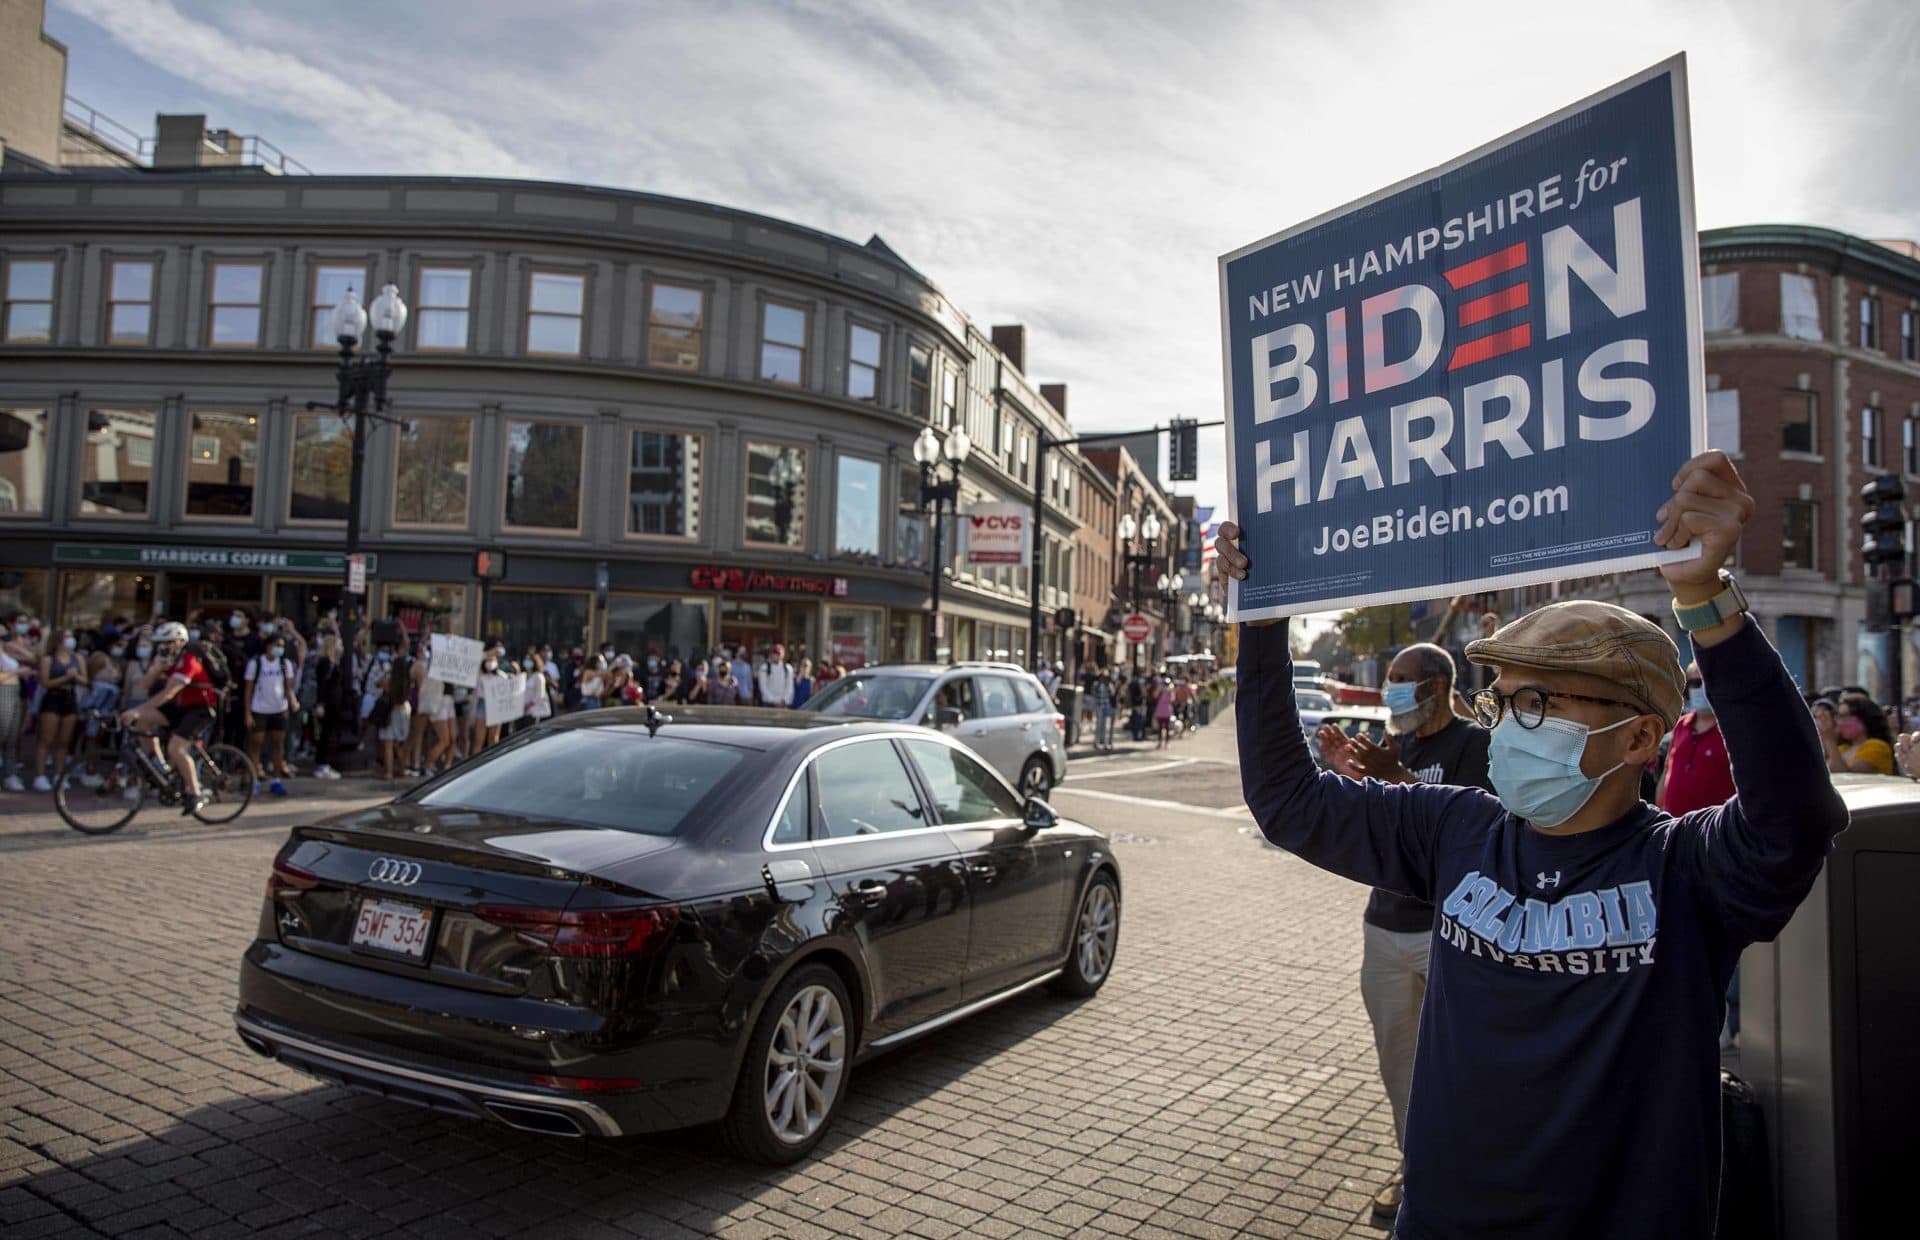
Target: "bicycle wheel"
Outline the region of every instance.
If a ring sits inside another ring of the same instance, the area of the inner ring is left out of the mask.
[[[77,762],[67,764],[54,787],[54,801],[57,812],[70,827],[85,834],[100,835],[116,831],[132,819],[143,805],[147,792],[146,784],[129,759],[123,756],[114,759],[100,776],[98,785],[89,787],[83,780],[84,766]]]
[[[251,762],[243,751],[230,745],[214,744],[194,754],[201,789],[211,794],[211,800],[193,815],[204,823],[215,824],[230,822],[239,816],[250,804],[257,775]]]

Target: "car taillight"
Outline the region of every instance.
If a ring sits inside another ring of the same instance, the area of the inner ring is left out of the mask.
[[[267,894],[270,899],[297,894],[315,887],[320,881],[315,874],[280,860],[275,860],[267,885]]]
[[[1064,739],[1066,731],[1066,720],[1063,714],[1057,713],[1053,715],[1053,722],[1057,730]]]
[[[627,1090],[641,1088],[645,1082],[637,1078],[608,1078],[563,1076],[536,1074],[530,1079],[535,1086],[586,1092],[597,1092]]]
[[[678,919],[678,908],[669,904],[566,911],[524,907],[486,906],[474,910],[479,918],[510,929],[556,956],[601,959],[651,955],[665,946]]]

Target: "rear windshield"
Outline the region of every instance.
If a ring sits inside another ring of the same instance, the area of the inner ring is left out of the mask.
[[[913,712],[933,680],[933,676],[900,674],[853,674],[836,681],[808,701],[807,708],[823,714],[889,720],[904,719]]]
[[[426,806],[464,808],[667,836],[677,834],[693,820],[695,808],[740,766],[744,753],[719,746],[647,735],[637,730],[593,728],[536,733],[524,741],[494,749],[404,799]]]

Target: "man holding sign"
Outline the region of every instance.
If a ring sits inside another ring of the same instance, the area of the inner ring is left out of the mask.
[[[1719,1033],[1726,987],[1744,946],[1776,935],[1808,892],[1845,817],[1800,693],[1722,569],[1755,505],[1726,455],[1707,451],[1683,59],[1676,58],[1464,158],[1221,259],[1232,521],[1216,541],[1236,620],[1251,621],[1239,651],[1238,738],[1245,800],[1268,840],[1326,870],[1437,906],[1404,1135],[1405,1183],[1395,1232],[1402,1236],[1709,1237],[1715,1229],[1720,1151]],[[1640,801],[1641,774],[1682,712],[1686,684],[1678,649],[1658,624],[1608,603],[1565,601],[1521,617],[1468,645],[1467,658],[1496,672],[1471,705],[1489,736],[1490,795],[1481,789],[1352,780],[1316,770],[1300,731],[1284,615],[1658,566],[1670,588],[1732,758],[1734,797],[1676,818]]]
[[[1776,935],[1808,892],[1847,813],[1827,778],[1819,741],[1797,688],[1721,566],[1755,507],[1731,462],[1716,450],[1689,461],[1653,519],[1655,544],[1690,556],[1661,566],[1733,759],[1735,797],[1676,819],[1639,800],[1640,774],[1683,709],[1685,677],[1675,645],[1653,622],[1603,602],[1552,603],[1467,646],[1468,659],[1495,669],[1494,686],[1473,696],[1475,715],[1491,732],[1491,796],[1478,789],[1351,780],[1316,770],[1300,731],[1285,624],[1264,621],[1245,630],[1239,657],[1238,735],[1245,800],[1268,840],[1329,871],[1439,906],[1406,1124],[1404,1193],[1398,1236],[1711,1236],[1721,1147],[1717,1047],[1725,989],[1744,946]],[[1220,563],[1235,581],[1247,580],[1251,564],[1230,521],[1217,539]]]

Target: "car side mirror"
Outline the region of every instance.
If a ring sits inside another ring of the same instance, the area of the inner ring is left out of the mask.
[[[1028,830],[1040,830],[1057,825],[1060,815],[1043,799],[1037,796],[1029,796],[1025,803],[1023,822]]]
[[[956,707],[942,706],[936,708],[933,713],[936,727],[944,728],[957,727],[966,720],[963,712]]]

